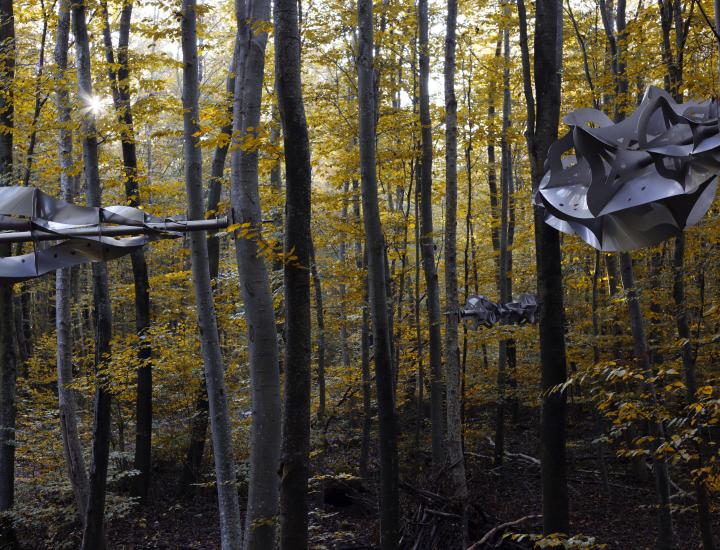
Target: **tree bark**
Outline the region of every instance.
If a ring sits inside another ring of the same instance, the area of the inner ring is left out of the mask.
[[[450,470],[450,477],[454,494],[458,498],[464,519],[467,494],[463,447],[461,408],[461,389],[458,328],[459,316],[457,262],[457,105],[455,91],[457,0],[448,0],[445,46],[444,87],[445,95],[446,157],[445,274],[446,308],[446,330],[445,334],[447,401],[447,458]],[[467,547],[466,521],[463,521],[463,546]]]
[[[642,313],[636,287],[631,256],[627,253],[620,253],[621,277],[626,294],[636,359],[647,381],[653,376],[652,367]],[[674,547],[667,465],[665,460],[654,455],[653,448],[653,467],[658,505],[657,521],[658,525],[658,537],[656,547],[660,550],[670,550]],[[663,437],[662,428],[656,420],[648,421],[650,435],[653,439],[655,448],[659,445],[659,440]],[[646,382],[646,390],[655,401],[655,389],[650,382]]]
[[[72,360],[71,307],[72,290],[71,283],[71,268],[63,268],[56,271],[56,315],[58,394],[60,421],[64,452],[69,479],[74,492],[77,508],[82,521],[84,522],[89,485],[87,473],[78,432],[75,393],[71,386],[73,382]],[[67,59],[70,25],[70,0],[60,0],[58,8],[58,17],[54,55],[56,67],[55,78],[56,107],[60,124],[58,132],[58,155],[60,163],[60,187],[63,200],[73,203],[75,186],[71,172],[73,167],[72,148],[72,133],[69,127],[71,115],[68,87],[66,81]]]
[[[360,342],[361,352],[361,376],[363,407],[363,415],[359,472],[361,478],[368,480],[368,468],[370,445],[370,436],[372,422],[371,413],[371,398],[370,355],[370,338],[369,295],[366,260],[366,256],[363,252],[363,247],[360,238],[355,239],[355,260],[357,271],[363,275],[363,293],[362,318]],[[361,223],[359,184],[358,180],[353,180],[353,216],[357,224]]]
[[[278,493],[277,472],[279,464],[281,419],[279,368],[279,355],[274,307],[267,264],[259,245],[262,238],[262,214],[258,182],[258,147],[244,145],[244,139],[257,139],[260,122],[265,53],[267,33],[253,30],[259,25],[266,25],[270,18],[270,0],[255,0],[247,3],[240,1],[235,4],[238,34],[233,123],[234,146],[231,158],[231,201],[236,223],[241,223],[244,231],[250,231],[245,235],[235,234],[236,257],[247,322],[250,362],[252,403],[253,411],[250,450],[250,474],[246,522],[245,547],[249,549],[269,548],[275,544],[278,507]]]
[[[15,491],[16,407],[16,392],[17,360],[15,352],[15,341],[12,284],[0,285],[0,512],[7,512],[13,507]],[[0,186],[14,185],[13,156],[14,98],[13,90],[15,73],[15,53],[16,49],[13,4],[12,0],[0,0],[0,43],[2,50],[0,61],[0,125],[7,130],[0,133]],[[13,543],[14,534],[10,525],[4,525],[5,519],[0,526],[0,535]],[[0,256],[11,256],[11,245],[0,245]]]
[[[191,419],[190,439],[180,480],[180,493],[188,496],[194,494],[194,485],[199,482],[207,434],[208,412],[207,390],[204,373],[201,377],[201,383],[197,391],[195,402],[195,411]],[[217,213],[221,195],[226,161],[233,130],[233,116],[235,81],[235,68],[238,48],[236,44],[226,79],[226,94],[228,121],[221,129],[218,144],[214,150],[210,176],[208,181],[207,204],[207,216]],[[207,241],[209,262],[209,272],[211,280],[216,284],[219,269],[220,241],[218,237],[214,236],[214,232],[209,232]]]
[[[206,238],[202,232],[192,232],[190,238],[193,279],[200,337],[208,395],[221,532],[221,545],[224,550],[236,550],[242,547],[242,533],[232,445],[231,428],[224,378],[224,367],[220,348],[215,310],[211,286]],[[183,86],[185,182],[188,199],[188,219],[204,219],[204,210],[202,195],[202,154],[199,145],[199,98],[196,9],[196,0],[182,0],[181,41],[183,60]]]
[[[541,473],[543,528],[545,534],[569,531],[569,515],[566,464],[566,394],[552,389],[566,381],[566,368],[562,274],[560,239],[558,231],[544,223],[541,210],[535,209],[535,224],[538,297],[541,305],[539,325],[540,341],[542,402],[540,436],[541,442]],[[519,16],[521,53],[525,94],[527,106],[527,135],[533,185],[537,186],[543,174],[543,165],[549,146],[557,139],[560,111],[562,43],[562,3],[558,0],[536,3],[534,58],[535,95],[532,90],[526,13],[524,0],[517,0]]]
[[[285,400],[281,460],[281,536],[280,545],[283,550],[304,550],[308,544],[308,500],[307,496],[309,471],[311,360],[310,267],[311,172],[309,140],[302,93],[300,38],[297,3],[293,0],[274,0],[276,90],[280,115],[282,122],[285,157],[286,187],[284,254],[285,309],[286,313],[285,386]]]
[[[429,359],[430,371],[432,460],[434,469],[438,470],[443,466],[445,453],[443,406],[444,390],[442,376],[442,364],[441,320],[438,277],[435,263],[432,194],[432,163],[433,151],[431,122],[429,106],[429,87],[428,0],[418,0],[419,47],[419,95],[422,150],[421,175],[420,185],[421,191],[421,224],[422,261],[426,284],[429,338]]]
[[[136,432],[134,466],[138,473],[133,479],[131,487],[131,495],[145,501],[149,489],[151,464],[152,441],[152,367],[150,362],[152,350],[147,333],[150,323],[150,294],[148,272],[144,251],[141,247],[131,253],[135,297],[135,329],[139,339],[138,356],[136,408]],[[140,197],[137,152],[128,80],[129,75],[128,51],[133,4],[131,0],[123,4],[120,19],[117,58],[114,51],[106,0],[102,6],[104,18],[103,36],[109,78],[114,106],[120,127],[121,146],[123,161],[125,197],[129,206],[138,207],[140,203]],[[114,69],[116,62],[119,69]]]
[[[112,336],[112,313],[109,291],[107,267],[104,262],[92,263],[93,296],[95,328],[95,362],[97,371],[92,451],[89,479],[89,490],[85,516],[82,550],[106,548],[104,529],[104,511],[111,430],[111,407],[112,395],[107,387],[107,378],[99,373],[101,367],[110,357],[110,343]],[[85,101],[93,97],[90,53],[85,1],[81,0],[72,4],[72,22],[75,39],[78,88],[79,95]],[[93,111],[88,108],[82,119],[83,145],[83,160],[88,206],[101,207],[102,191],[99,172],[97,131]]]
[[[339,295],[341,311],[340,312],[340,329],[341,351],[342,365],[345,369],[350,367],[350,351],[348,339],[348,322],[346,305],[347,295],[347,289],[346,284],[341,282],[339,286]],[[343,182],[343,205],[341,209],[341,219],[343,223],[347,223],[348,215],[348,207],[347,203],[349,194],[349,181]],[[347,252],[347,242],[343,239],[340,243],[338,249],[338,258],[342,266],[345,267]]]
[[[372,320],[377,401],[378,405],[380,466],[380,547],[384,550],[396,549],[399,542],[399,509],[397,431],[393,384],[392,360],[388,317],[386,283],[384,264],[384,238],[381,225],[377,191],[375,115],[373,9],[372,0],[358,0],[358,53],[357,60],[358,84],[360,164],[363,220],[365,235],[368,272],[368,286]]]
[[[676,322],[679,337],[682,341],[681,352],[688,404],[694,404],[697,390],[696,370],[685,293],[684,269],[685,239],[684,234],[676,237],[673,259],[674,280],[673,293],[676,309]],[[697,475],[694,480],[694,485],[698,511],[698,519],[703,547],[704,550],[715,550],[712,523],[712,515],[708,490],[704,480]],[[694,466],[699,469],[703,467],[704,460],[702,442],[697,449],[698,457]]]
[[[311,271],[314,293],[317,327],[317,346],[318,362],[317,369],[318,391],[318,420],[322,422],[325,416],[326,410],[326,394],[325,371],[326,354],[325,329],[322,289],[321,282],[319,275],[315,253],[314,245],[311,241]]]

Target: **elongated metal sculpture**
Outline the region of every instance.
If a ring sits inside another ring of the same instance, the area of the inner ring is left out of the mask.
[[[150,215],[142,210],[127,206],[113,206],[102,208],[79,206],[56,199],[33,187],[1,187],[0,192],[0,242],[33,242],[33,252],[16,256],[0,257],[0,284],[18,282],[41,276],[57,269],[91,262],[111,260],[129,253],[153,240],[179,237],[183,232],[221,229],[228,226],[227,218],[189,221],[178,217],[161,218]],[[57,241],[46,248],[37,245],[45,241]]]
[[[461,311],[461,318],[469,329],[477,329],[481,324],[489,328],[498,323],[503,324],[518,324],[533,323],[537,322],[538,304],[535,294],[520,294],[517,300],[504,304],[498,304],[481,295],[477,296],[473,295],[469,297],[465,306]]]
[[[564,122],[570,126],[569,132],[550,147],[546,163],[546,173],[535,193],[534,202],[544,208],[545,222],[563,232],[577,235],[591,246],[604,251],[626,251],[655,245],[666,239],[681,234],[685,228],[697,224],[711,206],[715,195],[720,167],[720,141],[717,100],[677,104],[667,92],[650,86],[641,103],[629,118],[615,124],[603,113],[594,109],[578,109],[565,117]]]

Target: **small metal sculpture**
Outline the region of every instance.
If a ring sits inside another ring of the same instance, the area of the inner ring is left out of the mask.
[[[597,249],[605,251],[626,251],[655,245],[668,238],[679,235],[688,227],[698,223],[712,204],[720,171],[720,141],[717,100],[677,104],[669,94],[655,87],[650,86],[635,113],[615,125],[603,112],[593,109],[578,109],[565,117],[564,122],[570,126],[570,131],[550,147],[546,163],[546,173],[535,193],[535,203],[544,207],[546,223],[565,233],[575,234]]]
[[[516,324],[535,323],[537,319],[538,304],[535,294],[520,294],[517,300],[504,304],[495,303],[484,296],[473,295],[469,297],[465,306],[461,311],[461,318],[469,329],[474,330],[483,325],[489,328],[498,323],[503,324]]]
[[[177,217],[161,218],[150,215],[140,209],[127,206],[112,206],[104,208],[78,206],[52,197],[33,187],[0,187],[0,243],[33,242],[33,252],[17,256],[0,257],[0,284],[18,282],[41,276],[57,269],[92,262],[111,260],[129,253],[154,240],[179,237],[184,232],[222,229],[229,225],[226,217],[204,220],[187,220]],[[38,243],[45,241],[58,241],[47,248],[39,247]]]

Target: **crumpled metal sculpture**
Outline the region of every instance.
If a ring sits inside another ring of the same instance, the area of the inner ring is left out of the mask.
[[[544,208],[545,222],[563,232],[576,235],[595,248],[604,251],[626,251],[655,245],[698,223],[712,204],[720,171],[720,141],[717,100],[677,104],[667,92],[650,86],[641,103],[631,116],[615,125],[603,112],[593,109],[579,109],[567,115],[564,120],[571,130],[550,147],[545,167],[547,171],[535,192],[534,201]]]
[[[467,327],[473,331],[481,325],[489,328],[498,323],[503,324],[518,324],[533,323],[537,321],[538,304],[535,294],[520,294],[516,300],[505,304],[499,304],[492,301],[485,296],[472,295],[468,299],[465,306],[461,311],[461,318]]]
[[[533,324],[537,322],[538,304],[535,294],[524,294],[519,295],[517,299],[501,306],[501,323],[506,324],[522,324],[529,323]]]
[[[0,187],[0,242],[10,243],[21,242],[33,242],[33,252],[16,256],[0,257],[0,284],[18,282],[41,276],[57,269],[92,262],[111,260],[132,252],[151,241],[163,238],[176,238],[186,231],[221,229],[228,226],[227,218],[188,221],[181,218],[161,218],[150,215],[142,210],[127,206],[113,206],[102,208],[80,206],[56,199],[33,187]],[[46,248],[37,245],[43,241],[58,241]]]

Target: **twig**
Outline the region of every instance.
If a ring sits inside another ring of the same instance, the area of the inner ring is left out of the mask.
[[[479,550],[483,545],[487,543],[500,531],[528,521],[541,518],[541,515],[537,514],[531,514],[518,519],[498,525],[489,531],[478,541],[466,549],[468,550]]]
[[[513,453],[508,451],[504,451],[504,456],[511,458],[521,459],[538,466],[541,465],[540,460],[534,457],[521,453]],[[495,449],[495,443],[489,436],[485,438],[491,446]]]
[[[447,518],[456,519],[461,519],[463,518],[459,515],[440,511],[428,508],[424,509],[429,514]]]

